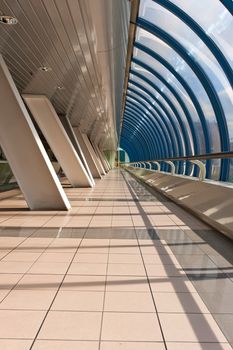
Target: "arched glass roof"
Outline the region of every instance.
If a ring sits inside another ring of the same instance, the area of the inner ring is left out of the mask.
[[[134,46],[130,67],[121,135],[121,147],[127,151],[131,161],[135,161],[207,154],[233,151],[233,93],[232,89],[233,77],[233,50],[231,42],[233,31],[233,19],[232,15],[233,5],[232,0],[140,0]],[[231,164],[228,158],[217,162],[212,160],[207,161],[207,177],[227,181],[231,170]]]

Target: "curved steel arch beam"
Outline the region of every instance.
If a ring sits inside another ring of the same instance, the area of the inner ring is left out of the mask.
[[[155,107],[146,97],[141,94],[136,90],[132,88],[128,88],[128,90],[134,93],[141,98],[151,106],[153,110],[158,111],[153,107]],[[128,94],[129,97],[135,100],[139,103],[145,108],[149,111],[150,111],[147,106],[147,105],[143,103],[143,102],[139,100],[135,97],[132,96]],[[163,115],[158,113],[161,118],[161,120],[165,121],[164,120],[164,119]],[[167,114],[165,115],[169,116],[170,122],[172,119],[172,118],[168,112],[167,111],[168,115]],[[185,146],[186,147],[185,141],[184,139],[184,144]],[[185,149],[186,152],[186,148],[185,147]],[[176,129],[176,126],[175,127]]]
[[[233,5],[232,0],[220,0],[220,1],[233,16]]]
[[[142,99],[146,102],[154,109],[155,109],[155,107],[145,96],[141,94],[137,91],[129,87],[128,86],[128,90],[131,91],[136,94]],[[188,147],[188,154],[192,154],[191,147],[191,146],[188,140],[188,135],[186,135],[186,138],[183,138],[186,152]],[[133,97],[130,95],[128,95],[129,97],[134,99],[137,102],[142,105],[143,105],[143,107],[149,111],[150,111],[147,106],[146,104],[139,100],[135,97]],[[182,120],[178,119],[179,124],[183,133],[185,129],[184,126],[184,125],[182,122]],[[161,104],[162,108],[165,109],[165,114],[170,116],[171,121],[172,119],[172,118],[167,110],[161,102]],[[186,169],[187,170],[187,174],[189,173],[190,169],[188,166]],[[179,168],[179,172],[181,169],[180,164]],[[170,157],[169,150],[168,152],[168,153]],[[162,116],[163,120],[165,119]]]
[[[131,98],[133,101],[126,100],[127,102],[127,107],[129,103],[131,107],[141,120],[140,112],[141,112],[144,118],[147,119],[147,120],[154,132],[156,136],[159,143],[160,148],[161,152],[160,151],[161,155],[166,154],[167,154],[168,158],[170,156],[169,151],[169,149],[166,142],[166,138],[165,137],[161,131],[161,128],[158,128],[158,123],[156,119],[152,117],[152,119],[147,116],[144,110],[135,103],[139,101],[135,98],[131,97]],[[147,131],[148,133],[148,128]],[[165,152],[162,151],[164,150]],[[156,127],[155,125],[156,123]]]
[[[185,109],[184,113],[188,123],[189,124],[193,142],[194,148],[194,153],[196,154],[200,153],[200,149],[197,136],[192,120],[191,116],[188,110],[186,111]],[[164,97],[166,101],[166,97],[163,96],[164,94],[157,86],[148,79],[139,73],[135,72],[137,73],[135,75],[147,83],[156,91],[163,97]],[[176,124],[173,119],[174,118],[169,118],[169,114],[167,116],[170,122],[172,122],[173,131],[175,132],[176,136],[176,140],[178,143],[179,148],[183,149],[182,145],[182,142],[180,141],[181,135],[178,129]],[[154,101],[157,101],[157,99],[148,89],[137,82],[133,83],[133,80],[129,79],[128,81],[132,84],[148,94]],[[182,132],[186,130],[182,120],[182,125],[181,122],[182,118],[181,120],[178,120],[178,124],[180,125]],[[153,109],[155,108],[154,104],[150,103],[152,102],[145,97],[144,96],[145,101],[150,104]],[[178,173],[181,173],[183,168],[181,163],[179,163],[178,168]],[[191,167],[187,167],[186,169],[188,173]],[[142,98],[143,98],[143,95],[142,95],[137,94]],[[167,124],[164,118],[161,119]],[[183,134],[183,139],[185,143],[185,140],[184,136]],[[132,74],[134,74],[133,70],[131,70]],[[196,168],[195,171],[194,175],[196,175]]]
[[[189,85],[179,73],[161,56],[152,50],[141,44],[136,41],[134,45],[138,49],[144,52],[150,56],[164,66],[177,80],[183,87],[187,93],[193,104],[196,110],[200,120],[202,127],[205,139],[206,147],[206,151],[210,153],[211,151],[211,145],[209,133],[204,113],[198,100],[196,96],[193,91]],[[131,59],[139,65],[141,65],[144,69],[148,70],[151,74],[154,74],[157,78],[157,73],[161,78],[161,80],[169,86],[170,85],[170,89],[175,91],[173,87],[169,84],[166,81],[160,74],[151,67],[139,60],[135,58]],[[211,160],[207,160],[207,177],[211,177]]]
[[[138,134],[142,138],[138,140],[141,146],[141,149],[144,150],[144,145],[145,143],[146,147],[147,147],[147,152],[149,156],[152,156],[153,152],[153,147],[152,149],[153,141],[153,140],[150,136],[150,141],[152,141],[152,143],[149,142],[147,136],[143,128],[137,130],[137,133],[134,133],[135,131],[135,120],[132,116],[128,115],[126,115],[126,123],[130,124],[131,128],[131,132],[135,134],[132,136],[137,139],[138,139]],[[143,140],[144,144],[142,143],[141,144],[141,139]],[[145,152],[145,157],[147,157],[147,155]],[[129,140],[130,142],[130,137]]]
[[[162,151],[161,142],[162,141],[158,140],[157,132],[153,129],[153,133],[154,131],[157,138],[157,139],[154,138],[152,133],[149,133],[149,138],[150,140],[148,148],[150,148],[151,152],[150,153],[151,157],[154,157],[154,154],[163,154]],[[130,107],[130,110],[127,110],[126,113],[126,118],[128,118],[133,124],[134,126],[135,118],[135,111],[133,111]],[[142,129],[141,127],[141,130],[145,136],[146,140],[148,136],[147,134],[147,130],[145,130],[144,125]],[[139,121],[139,118],[138,119]]]
[[[177,125],[173,119],[166,115],[166,119],[162,114],[153,103],[153,106],[149,101],[145,99],[146,102],[151,104],[150,105],[153,107],[153,111],[149,110],[150,112],[153,116],[159,123],[160,127],[164,130],[164,127],[168,137],[167,141],[169,139],[170,143],[169,147],[172,146],[173,154],[184,154],[183,151],[183,146],[180,132],[177,127]],[[148,91],[145,87],[140,85],[139,83],[135,84],[131,81],[129,80],[135,87],[140,89],[148,93],[154,101],[155,96]],[[178,163],[178,173],[182,172],[182,167],[181,163]],[[139,97],[143,98],[143,94]],[[132,95],[127,95],[130,96],[132,99]],[[172,135],[175,134],[175,137]]]
[[[141,150],[142,150],[145,157],[146,157],[146,152],[144,152],[146,145],[147,151],[147,152],[150,156],[152,155],[151,150],[151,149],[144,133],[140,128],[137,132],[140,135],[141,139],[140,139],[135,133],[133,137],[137,139],[137,141],[141,146]],[[132,120],[127,120],[127,119],[124,121],[125,125],[126,125],[130,126],[131,132],[134,132],[135,130],[135,125]],[[142,142],[140,141],[143,140],[144,144],[144,146]]]
[[[156,140],[153,136],[153,142],[159,141],[159,147],[157,147],[157,149],[160,149],[159,155],[160,153],[164,158],[164,156],[166,153],[168,158],[169,156],[169,148],[167,147],[166,140],[163,136],[163,134],[161,138],[161,134],[156,132],[157,128],[155,131],[156,136],[157,134],[157,138]],[[133,106],[132,109],[135,108],[134,113],[137,113],[138,115],[139,120],[141,120],[140,111],[139,111],[140,109],[144,117],[146,116],[147,117],[149,122],[151,122],[150,118],[147,116],[146,115],[144,111],[133,102],[130,102]],[[134,124],[135,118],[135,114],[131,114],[131,119],[133,124]],[[157,155],[152,153],[152,156],[148,159],[156,159],[154,158],[158,156]],[[145,132],[147,137],[148,128]],[[129,103],[129,102],[128,100],[127,103]],[[151,124],[152,126],[154,125],[152,124]],[[145,157],[144,160],[146,159]],[[155,158],[157,159],[159,158]]]
[[[221,151],[226,152],[230,151],[230,146],[228,129],[223,109],[220,101],[216,91],[211,81],[208,76],[196,60],[191,57],[188,52],[182,45],[168,33],[157,26],[141,18],[138,18],[136,24],[140,27],[154,35],[164,42],[175,51],[183,58],[193,71],[199,79],[207,94],[213,107],[218,125],[220,135],[221,145]],[[230,163],[228,159],[223,159],[221,163],[221,171],[220,180],[225,181],[229,178],[229,173]]]
[[[197,115],[200,116],[200,120],[202,124],[203,131],[207,141],[209,140],[208,131],[204,114],[199,102],[191,88],[179,73],[161,56],[152,50],[141,44],[137,42],[136,41],[135,45],[138,49],[144,52],[158,61],[174,76],[183,87],[187,93],[191,100],[197,112]],[[152,74],[159,78],[171,91],[179,96],[171,84],[167,83],[165,79],[156,71],[151,67],[139,60],[135,58],[131,59],[139,65],[141,65],[143,68],[147,70]]]
[[[149,116],[145,114],[145,113],[142,108],[141,108],[136,104],[133,105],[136,107],[133,107],[137,110],[138,114],[140,110],[142,114],[143,113],[144,118],[147,118],[149,122],[157,123],[156,124],[157,129],[159,124],[159,128],[162,130],[162,134],[160,131],[159,135],[161,136],[161,134],[165,143],[166,141],[166,139],[164,137],[164,133],[166,134],[168,138],[170,137],[170,133],[168,131],[166,124],[162,123],[165,121],[161,118],[161,119],[157,117],[154,113],[155,112],[148,109],[148,108],[144,106],[149,112],[153,119],[149,118]],[[139,103],[141,102],[136,98],[134,98],[130,95],[128,95],[130,98]],[[169,146],[172,146],[172,142],[174,142],[174,141],[171,137]],[[173,157],[175,153],[173,148],[172,151]],[[127,100],[127,102],[131,102],[132,103],[131,101]],[[170,157],[170,153],[168,151],[168,153]],[[163,143],[164,142],[160,143],[163,144]]]
[[[143,142],[145,142],[147,149],[146,153],[148,153],[143,157],[136,158],[143,160],[148,158],[149,155],[149,159],[154,159],[152,158],[156,157],[160,155],[160,152],[158,152],[158,148],[157,148],[153,151],[152,152],[150,148],[151,144],[151,143],[147,141],[147,136],[144,131],[142,132],[141,130],[141,132],[143,135]],[[127,119],[127,123],[130,123],[130,126],[133,132],[134,129],[134,121],[132,116],[131,118]],[[137,141],[141,146],[141,148],[145,149],[145,148],[142,143],[141,144],[139,137],[138,139],[137,135],[133,137],[137,138],[136,139],[136,143]],[[150,149],[150,152],[148,152],[148,149]]]
[[[153,132],[157,132],[156,131],[153,125],[151,123],[150,126],[152,128],[152,132],[150,129],[149,133],[144,123],[141,123],[141,118],[133,108],[127,106],[125,113],[126,119],[131,121],[134,128],[133,132],[134,131],[136,131],[140,130],[142,134],[143,134],[150,150],[151,155],[153,155],[153,152],[156,150],[160,150],[162,145],[158,144],[154,138],[154,136]],[[140,128],[135,128],[135,121],[136,121],[140,124]]]
[[[139,161],[137,160],[142,159],[143,156],[136,151],[136,150],[131,147],[131,145],[127,139],[128,138],[123,137],[121,141],[121,145],[127,152],[132,162],[133,161]]]
[[[125,149],[127,149],[127,153],[130,155],[130,159],[133,161],[136,161],[140,155],[138,153],[132,145],[128,140],[127,137],[126,137],[122,135],[121,139],[120,143],[121,141],[121,146],[123,145]],[[124,146],[125,145],[127,144],[127,147]]]
[[[183,141],[184,141],[185,149],[186,154],[192,154],[192,151],[189,137],[187,133],[182,120],[179,115],[180,114],[177,115],[175,114],[176,119],[173,119],[173,118],[170,113],[161,101],[159,101],[156,97],[151,94],[152,95],[154,100],[160,107],[168,118],[172,124],[174,128],[176,128],[175,124],[175,120],[177,119],[179,125],[182,131]],[[131,91],[135,92],[135,90],[130,87],[128,87],[128,90]],[[155,111],[156,109],[156,108],[150,101],[150,104]],[[157,108],[157,113],[163,118],[164,118],[162,114],[160,113],[158,113],[158,109]],[[137,86],[135,82],[130,82],[133,84],[136,86]]]
[[[186,106],[181,99],[181,101],[180,101],[178,96],[178,98],[177,100],[181,107],[181,108],[183,111],[191,130],[193,140],[195,152],[200,152],[197,135],[195,129],[192,118],[187,107]],[[171,107],[171,105],[175,107],[173,108],[176,108],[169,98],[168,98],[164,92],[160,90],[156,84],[152,82],[141,74],[133,70],[129,71],[134,75],[135,75],[147,83],[164,98],[167,103],[169,103],[170,100],[170,102],[169,106]],[[148,95],[152,96],[151,92],[147,89],[143,87],[143,91],[144,89]],[[131,79],[128,81],[132,83]],[[155,99],[155,95],[153,98]]]
[[[130,144],[130,143],[127,142],[124,136],[122,136],[120,140],[120,144],[119,142],[120,148],[121,148],[125,150],[128,154],[131,161],[132,160],[133,162],[134,158],[134,153],[132,148]]]
[[[149,108],[144,107],[150,114],[150,116],[146,114],[144,109],[136,103],[140,103],[140,101],[135,97],[135,98],[131,96],[132,101],[127,100],[127,103],[130,103],[131,106],[138,115],[141,118],[140,114],[144,115],[143,116],[151,126],[153,129],[159,143],[159,145],[161,152],[160,152],[163,156],[163,154],[167,154],[168,157],[171,157],[171,154],[173,154],[173,151],[171,146],[169,150],[169,147],[167,141],[166,135],[163,133],[163,129],[161,127],[158,122],[158,119],[153,115],[154,114],[147,109]],[[148,128],[147,131],[148,133]]]
[[[131,99],[135,101],[135,102],[129,101],[127,98],[126,102],[129,103],[133,103],[135,109],[140,117],[140,112],[143,114],[144,118],[147,118],[149,122],[154,121],[152,122],[157,123],[164,120],[163,117],[160,120],[154,113],[154,111],[150,110],[145,104],[136,97],[134,97],[130,95],[127,96],[131,98]],[[174,150],[171,142],[175,142],[173,138],[169,138],[169,133],[165,126],[165,132],[167,136],[163,134],[164,129],[162,127],[162,132],[159,132],[158,125],[156,129],[157,130],[158,130],[160,138],[160,147],[162,151],[161,154],[167,154],[167,157],[171,157],[174,156]],[[148,112],[153,119],[149,118],[149,117],[142,108],[141,106],[138,106],[138,104],[142,105]],[[181,169],[179,164],[179,166],[179,172]],[[159,125],[161,129],[161,125],[159,123]],[[169,141],[169,145],[168,143],[167,141]],[[135,104],[136,101],[137,104]]]
[[[163,135],[166,134],[168,138],[169,136],[169,134],[167,129],[162,119],[158,118],[157,115],[154,114],[154,111],[151,111],[146,108],[149,111],[150,115],[150,119],[149,117],[141,107],[134,103],[135,100],[138,104],[140,102],[137,98],[133,98],[131,95],[127,95],[134,101],[132,101],[128,99],[127,102],[131,104],[131,107],[133,103],[133,107],[130,108],[134,108],[134,109],[140,116],[140,111],[143,115],[143,117],[148,119],[149,123],[151,122],[152,123],[152,127],[154,127],[154,124],[156,124],[156,128],[155,131],[158,130],[158,126],[160,131],[161,129],[163,133],[159,132],[160,138],[162,134],[162,136],[164,141],[166,141],[166,140]],[[174,157],[174,152],[172,152],[172,153]],[[160,143],[163,144],[163,143],[164,142]],[[172,146],[172,144],[169,145]],[[171,141],[172,143],[172,140]]]
[[[122,135],[120,141],[120,146],[124,146],[123,147],[121,147],[125,149],[124,145],[127,144],[126,150],[127,150],[128,155],[130,156],[130,160],[134,161],[135,160],[137,159],[137,154],[135,150],[132,146],[132,143],[131,145],[129,141],[128,143],[128,141],[127,137],[126,137]]]
[[[177,140],[177,142],[179,146],[179,151],[183,149],[182,143],[180,140],[181,138],[180,131],[179,131],[175,122],[171,115],[161,101],[160,101],[147,89],[139,83],[137,82],[132,81],[134,80],[129,79],[129,82],[141,90],[146,92],[160,107],[166,115],[170,122],[176,134]],[[145,98],[145,99],[158,114],[164,121],[164,118],[161,112],[157,109],[155,105],[152,104],[149,100]],[[183,124],[181,121],[181,119],[178,119],[178,123],[180,126],[182,131]],[[135,90],[129,87],[128,86],[128,90],[131,91],[135,92]],[[138,93],[138,94],[141,98],[143,95],[142,95]],[[185,139],[184,136],[182,139],[183,139],[185,143]]]
[[[134,142],[132,145],[133,150],[134,148],[135,159],[144,157],[145,156],[144,151],[141,144],[141,140],[138,139],[138,137],[135,137],[137,141],[136,145]],[[127,135],[130,135],[132,132],[132,127],[127,121],[125,125],[124,124],[124,128],[126,131],[126,135],[124,136],[127,141],[128,139],[129,144],[131,145],[131,144]]]
[[[132,160],[137,160],[138,155],[139,155],[135,148],[129,141],[127,137],[128,136],[121,135],[120,144],[121,146],[123,141],[123,145],[125,141],[128,146],[127,151],[130,155]],[[125,132],[128,133],[128,131]]]
[[[147,134],[148,130],[145,129],[145,127],[144,123],[141,123],[142,127],[141,129],[146,138],[149,136],[150,141],[149,143],[151,147],[151,154],[153,158],[153,153],[156,153],[156,149],[159,154],[163,154],[162,151],[160,135],[158,134],[156,129],[155,129],[154,125],[150,124],[151,129],[152,127],[153,134],[151,131],[148,133]],[[133,123],[135,126],[135,116],[140,123],[141,119],[138,114],[137,116],[137,111],[134,110],[132,106],[128,107],[130,108],[127,107],[126,114],[126,118],[129,118]],[[156,135],[157,139],[154,138],[154,134]]]
[[[177,119],[179,124],[182,131],[187,154],[191,155],[192,154],[192,150],[189,136],[181,117],[180,116],[178,112],[172,109],[173,112]],[[154,105],[152,103],[152,102],[139,92],[134,89],[130,87],[128,87],[128,90],[131,91],[140,97],[145,101],[153,108],[154,108]],[[154,95],[154,101],[159,102],[159,104],[163,110],[164,110],[166,115],[170,115],[170,114],[167,109],[161,101],[159,101]],[[132,83],[136,86],[137,83],[135,82],[129,81]],[[194,149],[196,149],[195,144],[194,142]],[[144,104],[145,108],[147,107]]]
[[[154,134],[149,130],[149,134],[150,140],[149,144],[150,144],[152,149],[151,154],[152,158],[153,157],[153,153],[156,153],[156,149],[159,153],[159,154],[163,154],[162,149],[162,143],[160,138],[154,125],[149,121],[151,127],[157,138],[157,139],[154,138]],[[135,116],[140,123],[141,121],[141,116],[139,115],[137,110],[135,111],[136,110],[132,107],[126,107],[126,117],[129,118],[133,123],[135,128],[135,123],[134,125],[135,120]],[[145,127],[143,123],[142,124],[142,129],[141,129],[146,139],[147,137],[148,130],[145,130]]]
[[[155,147],[151,150],[156,151],[156,149],[158,153],[162,155],[163,154],[162,149],[163,142],[162,141],[161,136],[157,131],[157,130],[153,124],[148,120],[149,124],[157,138],[158,139],[155,139],[153,134],[152,134],[149,129],[149,133],[150,138],[152,141],[152,146]],[[135,119],[135,115],[140,122],[141,120],[141,118],[139,114],[137,109],[131,106],[130,106],[128,110],[128,106],[126,106],[126,117],[130,117],[133,123]],[[145,133],[148,132],[148,130],[145,130]],[[142,122],[143,128],[144,126],[144,124]],[[153,151],[152,153],[152,158],[153,156]],[[144,133],[144,128],[143,130]]]
[[[191,29],[205,44],[212,53],[218,62],[225,74],[231,86],[233,85],[233,71],[229,63],[226,58],[222,52],[211,37],[209,37],[199,24],[191,17],[180,8],[173,3],[167,0],[153,0],[153,1],[166,9],[177,17]],[[231,2],[231,12],[233,9],[233,5],[232,0],[229,1],[225,0],[221,0],[221,1],[227,9]]]

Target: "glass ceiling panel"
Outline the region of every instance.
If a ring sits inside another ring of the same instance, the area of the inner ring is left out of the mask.
[[[147,113],[147,111],[148,110],[146,109],[150,110],[154,111],[152,107],[151,107],[149,103],[148,103],[143,99],[139,97],[141,96],[139,96],[133,92],[132,91],[128,91],[128,95],[138,99],[138,100],[140,99],[143,104],[145,104],[147,108],[145,109],[145,113]],[[153,102],[149,95],[144,92],[145,91],[140,90],[136,87],[133,86],[134,90],[139,91],[137,92],[141,92],[139,93],[145,96],[145,97],[151,101],[151,103]],[[142,108],[144,108],[141,104],[140,106]],[[155,111],[154,113],[156,113]]]
[[[173,129],[172,124],[170,120],[161,108],[157,105],[156,104],[156,109],[158,109],[160,113],[160,116],[155,109],[154,109],[142,99],[137,95],[136,96],[133,92],[129,91],[129,95],[127,96],[133,96],[140,100],[147,105],[149,109],[156,119],[159,120],[160,125],[162,124],[164,130],[164,127],[167,131],[168,129],[169,137],[173,137],[173,142],[175,155],[179,156],[179,149],[176,136],[178,136],[181,147],[180,152],[181,150],[181,155],[185,153],[184,148],[184,144],[181,130],[179,124],[175,121],[177,132],[175,133]],[[144,96],[151,101],[154,106],[154,100],[151,100],[151,97],[140,89],[129,83],[129,87],[133,87],[134,89],[135,90]]]
[[[173,111],[166,101],[165,101],[163,97],[156,92],[155,93],[151,87],[150,86],[150,91],[155,97],[158,100],[163,104],[168,111],[168,113],[172,116],[174,120],[177,120],[175,115]],[[140,89],[140,93],[144,94],[147,99],[151,100],[151,103],[154,103],[154,99],[151,98],[145,91],[141,90]],[[141,83],[141,80],[138,79],[137,81],[140,83]],[[136,81],[136,78],[133,80]],[[157,105],[155,101],[156,106],[157,108]]]
[[[168,99],[173,103],[181,117],[186,125],[187,128],[189,128],[189,125],[186,118],[184,114],[184,112],[177,100],[174,96],[168,89],[160,80],[155,77],[154,76],[153,81],[149,80],[154,84],[159,87],[163,94],[165,94]],[[130,79],[138,83],[148,90],[166,106],[167,106],[167,103],[161,95],[148,83],[144,80],[137,76],[131,73],[130,75]],[[144,73],[143,71],[143,76],[145,76]]]
[[[200,104],[205,116],[209,128],[211,128],[214,141],[211,145],[211,152],[220,152],[220,144],[218,128],[215,115],[212,106],[208,97],[202,85],[197,77],[191,69],[183,59],[171,48],[165,43],[150,33],[141,28],[137,28],[136,37],[136,41],[154,51],[166,60],[183,78],[188,83],[192,90],[195,94]],[[139,49],[135,48],[134,53],[135,57],[143,61],[154,69],[158,71],[168,81],[173,85],[176,79],[174,77],[161,63],[154,59],[149,55]],[[183,93],[183,97],[188,94]]]
[[[172,123],[168,120],[170,120],[167,115],[164,111],[148,93],[142,89],[129,82],[128,87],[129,85],[130,90],[128,92],[130,96],[131,94],[135,95],[135,97],[139,98],[138,94],[134,94],[131,90],[131,88],[135,90],[137,92],[142,95],[148,100],[149,100],[152,105],[156,107],[154,108],[148,104],[148,109],[153,111],[153,113],[155,113],[157,117],[161,119],[161,115],[164,120],[170,124]],[[144,82],[144,86],[147,90],[147,87],[150,87],[145,83]],[[181,131],[178,124],[178,128],[180,132],[182,132]],[[142,100],[143,102],[147,104],[145,100]],[[176,118],[175,120],[174,118],[174,122],[177,122]],[[156,108],[159,112],[160,113],[156,112]],[[151,88],[152,91],[151,91],[153,95],[153,91]],[[149,91],[149,88],[148,89]]]
[[[152,122],[153,123],[155,119],[155,114],[148,103],[141,98],[139,96],[132,92],[129,92],[128,96],[127,97],[127,101],[129,101],[136,105],[139,109],[138,111],[142,120],[142,122],[147,123],[147,118],[149,118]],[[138,101],[134,100],[137,99]],[[158,125],[157,122],[156,125]],[[143,112],[140,111],[142,110]],[[161,132],[161,127],[160,130]],[[138,102],[139,101],[141,102]]]
[[[140,141],[140,149],[144,149],[146,144],[146,149],[147,147],[149,151],[151,154],[154,145],[153,140],[153,138],[152,140],[149,133],[146,138],[145,131],[143,127],[143,123],[138,122],[135,126],[132,122],[132,120],[127,111],[126,114],[125,119],[126,125],[124,125],[124,127],[126,126],[122,135],[126,134],[127,138],[131,144],[132,139],[136,139],[136,144],[138,147],[138,138]],[[146,154],[146,159],[148,156],[148,154]]]
[[[173,103],[177,109],[182,118],[185,125],[188,130],[189,134],[191,134],[190,127],[183,110],[180,104],[172,92],[157,78],[151,73],[140,66],[133,62],[131,65],[132,70],[140,74],[152,83],[155,83],[161,90]],[[184,88],[183,90],[188,99],[181,98],[188,108],[189,112],[194,124],[198,131],[197,135],[199,140],[199,148],[201,153],[206,153],[205,143],[204,136],[201,123],[196,111],[190,99],[185,92]],[[139,83],[146,89],[150,91],[153,95],[157,96],[156,95],[154,88],[148,83],[144,80],[137,76],[131,73],[130,79]],[[176,90],[172,83],[172,86],[178,95],[181,96]],[[178,126],[180,133],[181,131],[179,125]],[[180,83],[177,81],[178,85]],[[176,120],[176,124],[179,124],[177,122]],[[170,79],[169,82],[170,84]],[[156,106],[157,108],[157,103]],[[169,119],[168,122],[169,124]]]
[[[159,111],[162,116],[167,120],[168,120],[168,117],[164,110],[161,108],[159,104],[157,104],[156,100],[152,99],[152,97],[145,91],[134,85],[130,83],[129,82],[129,87],[134,89],[136,90],[146,98],[150,100],[150,101]],[[147,90],[147,88],[151,90],[151,93],[155,95],[153,89],[149,87],[149,85],[144,82],[143,81],[143,85]],[[141,80],[136,80],[136,78],[134,79],[135,83],[137,81],[141,83]],[[176,118],[173,118],[174,121],[177,122]],[[174,117],[174,114],[171,114],[172,117]],[[162,98],[161,101],[163,104]],[[149,108],[152,109],[152,107]]]
[[[199,100],[202,101],[205,114],[211,118],[212,115],[214,119],[214,112],[211,107],[210,102],[206,93],[202,85],[196,76],[191,69],[181,57],[172,49],[166,44],[162,41],[146,31],[138,27],[135,40],[154,51],[165,59],[189,84],[195,92]],[[140,50],[135,49],[135,56],[156,70],[161,74],[165,73],[164,72],[163,65],[149,55]]]
[[[173,74],[165,67],[159,62],[154,59],[142,51],[136,48],[134,48],[134,57],[138,59],[142,59],[144,61],[141,61],[148,64],[147,65],[153,69],[155,69],[158,73],[162,75],[165,80],[172,86],[184,101],[186,105],[189,105],[189,108],[190,114],[192,109],[194,110],[192,113],[196,113],[193,104],[189,96],[186,91],[181,84]],[[132,62],[131,66],[139,70],[142,70],[143,74],[149,79],[153,82],[154,76],[154,75],[146,70],[143,70],[143,68],[139,68]],[[151,63],[149,65],[147,62]]]
[[[203,42],[188,26],[177,17],[163,7],[159,5],[151,0],[142,0],[140,7],[139,16],[154,24],[169,33],[188,50],[189,54],[200,64],[210,78],[214,86],[223,107],[228,126],[230,137],[230,141],[233,141],[233,119],[232,110],[233,92],[226,76],[215,57]],[[219,17],[217,16],[215,20]]]
[[[197,112],[190,98],[185,90],[180,83],[166,68],[161,65],[160,69],[162,69],[164,73],[163,77],[172,87],[175,91],[180,97],[186,105],[191,115],[193,120],[198,121],[199,119]],[[132,62],[131,66],[133,70],[141,74],[153,83],[154,82],[171,98],[172,95],[174,99],[174,96],[166,86],[150,72],[139,65],[133,62]]]
[[[179,7],[184,11],[198,23],[205,31],[216,43],[224,54],[233,69],[233,51],[232,42],[233,22],[233,18],[229,12],[219,0],[205,0],[201,1],[193,0],[169,0]],[[208,10],[211,9],[211,11]]]
[[[151,106],[149,103],[148,103],[142,98],[136,94],[128,90],[128,94],[127,98],[130,102],[131,101],[137,105],[140,109],[142,109],[144,114],[152,120],[152,122],[156,119],[160,119],[160,117],[156,112]],[[178,128],[180,133],[183,153],[186,154],[182,134],[178,124]],[[174,154],[178,148],[176,139],[173,136],[173,140],[175,143],[175,149],[173,150]],[[165,122],[170,126],[172,125],[171,124],[169,120],[165,116]],[[141,118],[144,119],[144,122],[147,123],[147,117],[146,119],[144,115],[141,115]],[[160,130],[160,133],[164,134],[164,133],[161,127],[159,126]],[[149,100],[149,96],[146,94],[143,95]],[[141,94],[142,90],[135,88],[136,91],[140,91]],[[170,137],[169,134],[166,130],[167,137],[171,138]],[[136,101],[131,98],[136,98],[140,103]],[[160,125],[162,123],[160,122],[161,123],[156,123],[156,125]],[[168,130],[165,126],[163,129]],[[190,137],[190,141],[192,139],[191,135]],[[191,146],[193,149],[192,145]]]
[[[165,123],[168,123],[168,125],[172,125],[170,120],[166,113],[164,111],[149,94],[145,91],[134,85],[130,83],[129,82],[129,87],[132,88],[137,91],[142,95],[146,97],[145,98],[151,102],[151,104],[155,106],[159,111],[165,121]],[[174,122],[177,126],[177,128],[182,135],[182,132],[179,123],[178,123],[176,118],[173,113],[169,113],[170,114],[171,118],[173,118]],[[154,92],[152,88],[150,88],[148,84],[144,83],[144,87],[149,90],[150,89],[152,94],[154,94]],[[148,106],[149,110],[152,110],[157,115],[156,111],[149,105]],[[187,124],[187,129],[189,133],[189,136],[192,137],[191,134],[191,132],[189,127]],[[141,83],[141,80],[137,79],[139,80],[137,81]],[[164,105],[165,103],[167,108],[167,106],[168,106],[165,101]],[[172,110],[170,109],[169,109],[169,112]],[[161,116],[157,116],[160,118],[161,118]],[[163,104],[162,98],[161,101]],[[130,91],[129,91],[130,93],[132,92]]]
[[[127,100],[135,104],[136,104],[139,109],[139,111],[141,110],[143,111],[141,115],[142,121],[143,119],[145,123],[147,119],[148,118],[145,118],[144,114],[148,116],[152,119],[152,121],[154,120],[154,116],[152,115],[156,113],[155,112],[153,113],[153,110],[149,103],[148,103],[143,99],[139,96],[133,92],[132,91],[128,91],[127,98]],[[138,102],[139,101],[141,102]]]
[[[163,147],[162,149],[161,145],[167,146],[164,144],[165,139],[162,140],[163,136],[160,126],[158,133],[156,130],[156,125],[153,121],[153,117],[150,113],[146,113],[146,109],[139,103],[135,101],[128,96],[127,95],[126,104],[126,108],[125,110],[126,114],[124,118],[125,118],[125,120],[129,119],[128,115],[130,115],[130,120],[134,115],[135,117],[135,121],[136,123],[131,127],[135,129],[135,130],[131,136],[131,140],[134,134],[136,135],[140,131],[142,131],[146,139],[149,137],[152,137],[152,140],[150,142],[148,147],[151,146],[153,151],[159,151],[160,155],[160,157],[163,157],[167,155],[162,153],[166,148],[166,152],[169,152],[168,151],[167,147]],[[144,134],[146,129],[147,131],[149,126],[149,131],[147,136]],[[143,112],[142,112],[136,107],[142,108]],[[172,149],[170,149],[170,154],[172,154]],[[138,121],[138,116],[140,119],[140,121]],[[154,148],[154,145],[158,145],[156,146]],[[159,145],[156,143],[159,142]],[[132,102],[130,103],[127,102]]]

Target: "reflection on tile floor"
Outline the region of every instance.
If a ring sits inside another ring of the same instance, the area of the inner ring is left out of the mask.
[[[97,350],[184,350],[229,350],[233,341],[233,295],[232,242],[223,237],[195,218],[160,195],[151,193],[128,174],[113,170],[101,180],[97,180],[95,188],[89,189],[65,187],[73,208],[68,212],[29,212],[21,195],[0,202],[0,285],[0,350],[59,350],[64,349]]]

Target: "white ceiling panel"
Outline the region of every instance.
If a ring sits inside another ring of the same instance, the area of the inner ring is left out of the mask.
[[[58,114],[67,115],[73,126],[77,126],[106,148],[115,148],[117,141],[116,124],[119,120],[126,53],[129,15],[129,0],[0,0],[0,14],[11,15],[18,19],[18,23],[13,26],[0,24],[0,52],[4,57],[20,93],[44,94],[51,100]],[[49,67],[50,71],[44,72],[39,69],[43,66]]]

